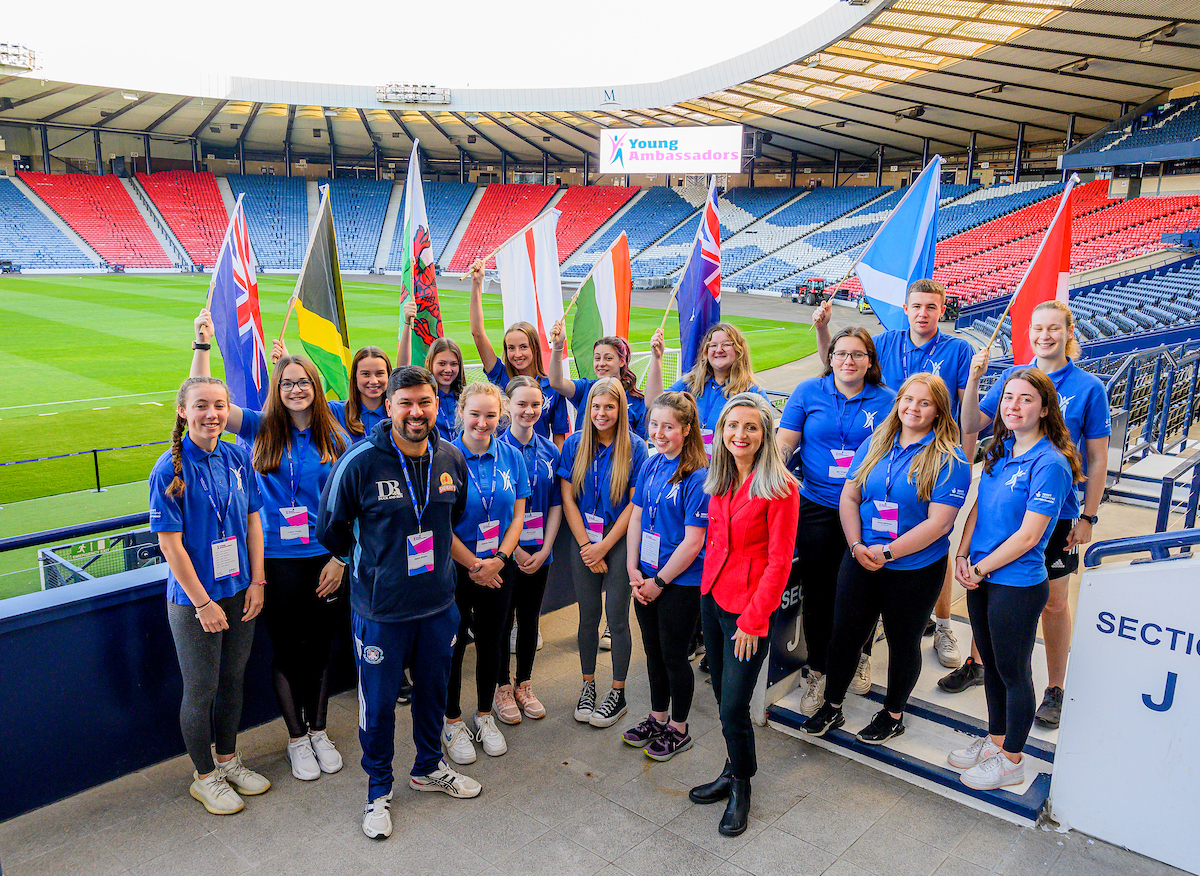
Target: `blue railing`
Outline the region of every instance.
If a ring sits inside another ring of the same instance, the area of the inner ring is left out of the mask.
[[[1169,552],[1172,549],[1180,549],[1182,553],[1188,553],[1192,547],[1200,545],[1200,529],[1190,528],[1183,531],[1172,533],[1158,533],[1097,542],[1086,551],[1083,564],[1088,568],[1098,567],[1104,558],[1131,554],[1150,553],[1153,560],[1159,561],[1173,558]]]

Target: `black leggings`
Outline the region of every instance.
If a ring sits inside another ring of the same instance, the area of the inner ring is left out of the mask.
[[[542,602],[546,587],[549,569],[548,561],[532,574],[516,571],[511,603],[501,635],[501,650],[499,661],[498,685],[507,685],[513,683],[509,643],[515,619],[517,627],[516,660],[517,667],[516,686],[530,679],[537,648],[538,626]]]
[[[651,711],[666,712],[669,705],[671,719],[680,724],[687,722],[694,693],[695,676],[688,658],[688,653],[700,612],[700,587],[674,584],[667,587],[656,600],[645,606],[635,599],[634,607],[641,631],[651,695]]]
[[[793,564],[789,580],[789,589],[798,584],[802,585],[801,619],[807,650],[807,661],[810,668],[821,673],[827,672],[829,644],[833,627],[835,597],[837,589],[839,569],[848,548],[841,525],[838,510],[813,502],[802,496],[796,545],[799,561]],[[873,636],[868,636],[862,651],[869,655],[872,647]]]
[[[825,695],[828,702],[841,704],[854,674],[864,643],[873,633],[876,621],[881,615],[888,642],[887,690],[883,706],[890,712],[902,712],[922,670],[921,639],[930,614],[940,593],[946,566],[946,555],[924,567],[912,570],[897,570],[887,566],[876,572],[868,571],[846,553],[839,572],[832,636],[829,647],[829,670]]]
[[[973,636],[984,666],[984,686],[988,708],[989,734],[1004,737],[1003,749],[1012,755],[1021,753],[1029,735],[1037,703],[1031,665],[1039,618],[1048,601],[1049,585],[1047,580],[1029,588],[983,582],[976,589],[967,591],[967,603]]]
[[[272,667],[274,690],[290,737],[294,739],[325,729],[330,686],[330,669],[333,639],[341,616],[339,601],[343,592],[340,587],[329,599],[315,595],[321,571],[330,559],[328,553],[315,557],[290,559],[268,558],[264,560],[268,592],[262,616],[271,638],[274,652]]]
[[[491,712],[502,649],[508,650],[508,640],[500,641],[507,616],[513,587],[518,574],[514,562],[506,562],[500,573],[503,584],[498,588],[487,588],[472,582],[465,567],[457,566],[458,575],[455,598],[460,614],[460,624],[453,650],[447,694],[446,718],[456,719],[462,716],[460,700],[463,661],[468,641],[468,628],[474,636],[476,651],[477,710],[481,714]]]
[[[742,779],[752,778],[757,770],[754,731],[749,709],[754,689],[769,646],[770,634],[760,637],[757,652],[745,662],[734,657],[733,637],[737,630],[738,614],[726,611],[720,607],[710,593],[701,597],[701,612],[713,690],[718,704],[721,727],[733,776]]]

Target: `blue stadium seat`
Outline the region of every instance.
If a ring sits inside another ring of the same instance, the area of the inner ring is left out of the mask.
[[[330,179],[321,178],[318,185],[330,185],[331,204],[338,249],[339,263],[342,270],[366,271],[373,268],[392,189],[392,182],[349,178]]]
[[[308,222],[306,181],[302,178],[229,174],[227,180],[235,196],[245,193],[244,205],[251,242],[258,264],[266,270],[299,270],[302,265],[309,234]]]
[[[433,246],[435,263],[440,261],[452,235],[476,190],[476,184],[470,183],[424,181],[422,189],[425,200],[427,216],[429,220],[431,242]],[[404,198],[402,193],[400,209],[392,241],[387,271],[399,271],[402,267],[403,250],[402,245],[403,236]]]
[[[30,201],[28,197],[9,179],[0,179],[0,260],[9,261],[24,268],[37,269],[65,269],[93,267],[95,263]]]

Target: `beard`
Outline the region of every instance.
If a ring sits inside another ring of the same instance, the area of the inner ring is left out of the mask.
[[[406,441],[416,443],[425,440],[430,434],[434,427],[431,421],[423,418],[407,417],[399,423],[399,432]]]

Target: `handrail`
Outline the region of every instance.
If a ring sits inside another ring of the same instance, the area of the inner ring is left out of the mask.
[[[1169,548],[1185,548],[1200,545],[1200,529],[1190,529],[1175,533],[1162,532],[1097,542],[1086,551],[1083,564],[1088,568],[1098,567],[1102,558],[1128,554],[1149,552],[1155,561],[1170,559]]]
[[[1166,532],[1173,499],[1176,482],[1188,472],[1193,470],[1185,514],[1184,525],[1189,528],[1195,525],[1198,497],[1200,490],[1200,452],[1196,452],[1162,477],[1162,483],[1156,521],[1156,533]]]
[[[62,542],[108,531],[149,524],[149,511],[72,525],[0,539],[0,552],[32,547],[57,542]]]

